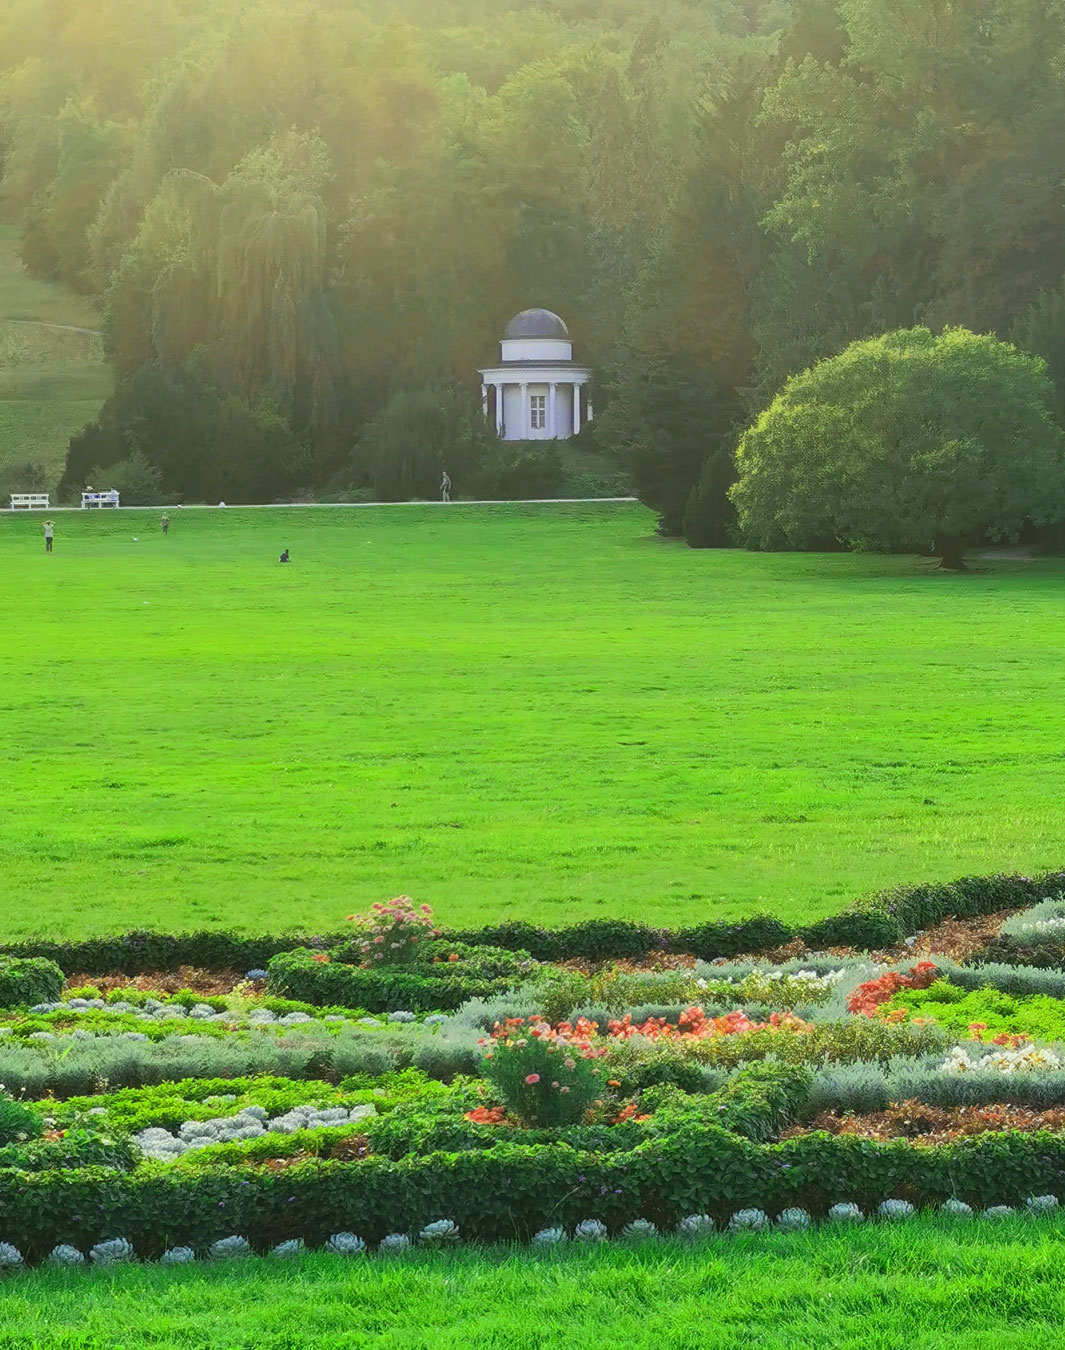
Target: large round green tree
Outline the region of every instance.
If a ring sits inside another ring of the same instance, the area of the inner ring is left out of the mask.
[[[745,542],[756,548],[816,548],[840,544],[854,548],[931,551],[948,567],[961,567],[964,547],[981,539],[1015,539],[1026,523],[1048,524],[1065,518],[1065,438],[1053,415],[1053,393],[1044,362],[994,338],[956,327],[938,335],[919,327],[856,343],[792,379],[743,437],[737,452],[738,480],[731,491]]]

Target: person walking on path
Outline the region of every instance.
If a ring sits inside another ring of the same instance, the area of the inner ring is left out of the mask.
[[[46,553],[53,553],[54,524],[53,521],[46,519],[43,523],[43,532],[44,536]]]
[[[165,537],[168,533],[170,524],[170,520],[168,514],[164,512],[161,518],[161,525],[162,533]]]
[[[451,500],[451,480],[446,470],[444,468],[441,484],[441,498],[442,502],[449,503]]]

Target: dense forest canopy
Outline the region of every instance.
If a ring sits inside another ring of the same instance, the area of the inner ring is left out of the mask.
[[[737,435],[795,372],[859,339],[901,327],[963,325],[1015,340],[1063,369],[1065,244],[1060,148],[1065,142],[1065,0],[616,0],[56,0],[8,0],[0,14],[0,213],[21,227],[26,268],[100,296],[119,389],[98,422],[73,442],[67,478],[143,453],[172,492],[266,498],[347,480],[362,461],[353,448],[391,403],[430,388],[471,392],[506,318],[530,304],[562,311],[599,382],[593,451],[616,457],[670,530],[689,518],[720,534]]]

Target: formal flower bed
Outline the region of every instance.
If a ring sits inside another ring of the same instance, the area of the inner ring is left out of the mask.
[[[942,955],[890,965],[861,954],[808,952],[787,961],[691,959],[679,966],[650,962],[560,964],[518,949],[439,935],[431,913],[403,898],[354,921],[347,942],[278,952],[212,992],[135,980],[68,984],[61,969],[43,955],[3,961],[0,1025],[0,1245],[2,1267],[39,1260],[218,1259],[251,1251],[296,1255],[303,1244],[392,1254],[417,1244],[523,1237],[541,1246],[560,1241],[638,1240],[871,1218],[899,1219],[923,1204],[979,1213],[1065,1193],[1065,970],[1005,963],[961,965]]]

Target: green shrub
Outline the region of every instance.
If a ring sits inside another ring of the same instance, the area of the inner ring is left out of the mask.
[[[117,1140],[103,1137],[87,1130],[72,1130],[60,1139],[36,1139],[22,1144],[9,1144],[0,1149],[0,1169],[9,1168],[35,1172],[72,1168],[96,1167],[130,1171],[141,1159],[140,1151],[127,1139]]]
[[[53,961],[41,957],[17,958],[0,956],[0,1007],[7,1008],[33,1005],[38,1003],[56,1001],[61,995],[65,979],[63,972]]]
[[[875,904],[866,908],[856,909],[826,918],[801,930],[801,936],[811,947],[850,947],[864,951],[875,950],[896,945],[906,936],[906,930],[887,906]]]
[[[40,1113],[29,1106],[6,1093],[0,1091],[0,1147],[39,1137],[43,1131],[43,1122]]]
[[[687,952],[702,960],[712,960],[773,949],[786,945],[795,936],[795,929],[772,916],[760,915],[738,923],[710,922],[682,929],[668,939],[669,950],[677,952]]]
[[[136,929],[128,933],[68,942],[41,940],[8,945],[4,950],[10,956],[47,958],[58,963],[63,969],[97,975],[119,972],[130,976],[177,969],[182,966],[243,971],[265,967],[270,958],[278,953],[318,942],[305,935],[251,937],[224,931],[213,931],[171,934]],[[322,940],[323,947],[335,946],[350,938],[349,933]]]
[[[495,1087],[510,1113],[528,1126],[561,1127],[577,1124],[592,1103],[607,1092],[603,1060],[608,1051],[577,1034],[570,1036],[538,1034],[536,1027],[514,1026],[497,1029],[486,1051],[483,1064],[484,1075]]]
[[[663,1086],[644,1091],[640,1098],[640,1110],[654,1112],[651,1128],[658,1133],[680,1133],[695,1121],[708,1125],[717,1125],[751,1140],[763,1142],[774,1137],[800,1117],[809,1095],[812,1074],[806,1067],[782,1063],[763,1062],[742,1068],[715,1091],[694,1099],[676,1088]]]
[[[455,1009],[469,998],[484,997],[504,991],[514,982],[512,978],[469,978],[450,973],[448,965],[420,967],[415,970],[387,966],[365,969],[338,962],[315,959],[321,955],[306,948],[276,955],[268,964],[270,993],[316,1005],[364,1008],[370,1012],[410,1011],[425,1012]]]

